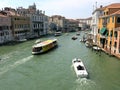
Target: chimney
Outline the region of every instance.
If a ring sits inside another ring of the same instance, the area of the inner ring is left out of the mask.
[[[101,6],[100,4],[100,8],[103,8],[102,4]]]
[[[44,16],[45,15],[45,11],[43,11]]]

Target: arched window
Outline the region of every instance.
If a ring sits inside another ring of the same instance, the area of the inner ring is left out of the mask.
[[[120,23],[120,17],[117,18],[117,23]]]
[[[98,33],[100,33],[100,29],[98,29]]]
[[[113,30],[111,30],[110,35],[112,38],[113,34]]]
[[[114,37],[117,38],[118,34],[116,30],[114,33]]]
[[[117,42],[115,42],[114,45],[115,49],[117,46]]]

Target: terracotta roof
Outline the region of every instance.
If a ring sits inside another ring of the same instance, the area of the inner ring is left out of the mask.
[[[67,19],[70,21],[74,21],[74,19]]]
[[[8,15],[12,16],[16,16],[14,15],[19,16],[20,16],[20,15],[14,12],[10,11],[5,11]]]
[[[92,17],[88,17],[88,18],[85,19],[87,20],[92,20]]]
[[[111,15],[114,15],[119,14],[120,16],[120,10],[116,11],[116,12]]]
[[[120,3],[114,3],[112,4],[111,4],[105,7],[108,8],[120,8]]]
[[[52,15],[54,16],[50,16],[53,17],[64,18],[66,17],[59,15]]]
[[[93,18],[91,17],[87,17],[89,18],[85,18],[77,19],[78,20],[91,20]]]
[[[7,16],[0,14],[0,17],[7,17]]]

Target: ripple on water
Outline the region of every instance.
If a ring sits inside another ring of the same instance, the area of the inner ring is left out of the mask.
[[[75,81],[76,85],[76,89],[74,90],[100,90],[97,86],[97,84],[93,81],[89,79],[83,78],[79,78]]]
[[[30,58],[34,57],[32,56],[33,55],[29,56],[20,60],[17,61],[12,64],[10,64],[6,66],[5,66],[2,68],[0,68],[0,75],[1,75],[10,70],[28,61],[32,59]]]

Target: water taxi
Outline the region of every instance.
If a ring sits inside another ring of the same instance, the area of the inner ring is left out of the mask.
[[[79,77],[82,78],[87,78],[88,77],[88,73],[82,61],[80,60],[82,59],[74,58],[72,61],[73,66],[76,74],[79,79]]]
[[[57,39],[50,39],[45,41],[44,41],[34,45],[32,48],[32,53],[33,55],[43,53],[57,46]]]

